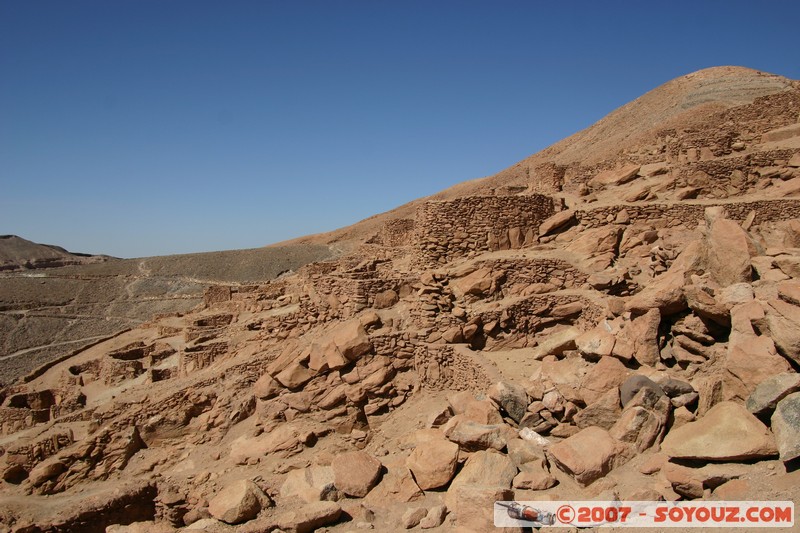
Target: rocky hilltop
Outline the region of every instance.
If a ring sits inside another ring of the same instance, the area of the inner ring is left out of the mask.
[[[14,271],[61,267],[69,265],[79,265],[106,261],[113,258],[107,256],[78,253],[72,253],[60,247],[52,245],[38,244],[14,235],[0,235],[0,271]]]
[[[491,531],[495,500],[799,500],[800,425],[800,83],[746,69],[726,67],[702,71],[673,81],[616,111],[592,127],[492,177],[472,181],[345,229],[296,241],[294,246],[338,244],[344,255],[311,263],[265,284],[213,284],[192,311],[165,314],[25,376],[0,392],[1,529],[16,531],[328,531],[417,529]]]

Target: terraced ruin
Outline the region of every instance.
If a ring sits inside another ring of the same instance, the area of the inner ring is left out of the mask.
[[[312,262],[264,283],[215,283],[190,310],[166,313],[26,375],[0,392],[0,517],[8,531],[329,531],[414,529],[482,531],[494,530],[492,503],[497,500],[798,500],[800,437],[800,83],[744,69],[719,68],[681,78],[617,111],[596,125],[491,178],[470,183],[337,232],[302,240],[294,245],[341,243],[344,255]],[[601,133],[614,136],[614,146],[596,140]]]

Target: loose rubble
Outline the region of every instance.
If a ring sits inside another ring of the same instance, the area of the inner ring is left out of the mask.
[[[800,111],[800,87],[793,87],[711,115],[708,127],[664,132],[597,164],[537,165],[523,188],[421,203],[414,218],[392,221],[348,255],[308,265],[263,285],[210,286],[203,304],[189,313],[167,315],[93,346],[0,391],[0,517],[9,531],[49,531],[52,525],[74,530],[92,521],[97,530],[242,531],[450,530],[485,531],[493,528],[492,505],[495,500],[620,498],[677,500],[719,498],[758,499],[780,495],[800,450],[800,199],[781,185],[800,180],[799,148],[777,148],[797,136],[794,124]],[[35,509],[45,499],[61,518]],[[97,486],[96,498],[83,492]],[[141,479],[145,485],[119,485]]]

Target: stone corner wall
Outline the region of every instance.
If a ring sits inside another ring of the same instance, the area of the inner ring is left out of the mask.
[[[418,208],[415,223],[415,245],[418,262],[422,264],[445,263],[457,258],[480,252],[523,247],[534,242],[539,224],[555,212],[554,199],[548,196],[539,194],[512,196],[473,196],[460,198],[450,201],[434,201],[426,202]]]

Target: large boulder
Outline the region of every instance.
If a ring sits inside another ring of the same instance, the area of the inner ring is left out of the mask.
[[[738,223],[728,219],[719,217],[712,222],[707,241],[707,259],[709,271],[712,279],[722,287],[726,287],[739,282],[750,282],[752,278],[752,269],[748,244],[748,237],[746,233]]]
[[[774,342],[768,336],[745,335],[737,333],[732,333],[729,340],[727,353],[725,359],[725,369],[741,381],[745,392],[740,395],[744,400],[761,383],[765,380],[776,375],[789,371],[791,368],[788,362],[776,352]]]
[[[422,498],[424,495],[415,481],[411,472],[405,465],[405,460],[400,457],[386,459],[385,467],[388,471],[382,477],[380,483],[368,493],[364,501],[373,506],[381,507],[389,503],[406,503]]]
[[[621,340],[626,342],[630,347],[633,356],[641,365],[654,366],[659,361],[660,353],[658,342],[658,332],[661,319],[661,312],[656,308],[652,308],[639,317],[633,319],[619,334]]]
[[[363,451],[353,451],[337,455],[332,462],[332,466],[335,480],[335,486],[347,495],[360,498],[366,496],[369,492],[378,482],[381,476],[382,468],[380,461]]]
[[[619,168],[602,171],[592,178],[589,182],[590,185],[599,187],[624,184],[636,178],[642,166],[633,163],[629,163]]]
[[[452,479],[456,469],[459,449],[457,444],[443,439],[436,439],[420,443],[407,459],[406,464],[412,473],[417,484],[422,490],[429,490],[444,486]]]
[[[582,356],[590,360],[597,360],[604,356],[611,356],[615,343],[615,336],[601,326],[599,326],[582,334],[575,340],[577,348]]]
[[[656,278],[642,290],[627,300],[625,305],[626,309],[636,314],[643,314],[652,309],[658,309],[662,315],[669,315],[685,310],[687,305],[683,289],[685,284],[685,272],[673,266],[667,272]]]
[[[583,231],[575,240],[565,248],[569,251],[584,256],[587,260],[582,266],[592,272],[600,272],[611,266],[617,254],[619,244],[623,231],[623,227],[618,225],[609,225]]]
[[[670,431],[662,443],[662,451],[670,457],[681,459],[691,459],[725,461],[747,460],[773,456],[777,454],[777,446],[773,436],[764,424],[742,406],[735,402],[725,401],[716,404],[701,418]]]
[[[625,380],[628,377],[629,371],[619,360],[613,357],[602,357],[598,363],[594,365],[584,377],[582,382],[581,393],[585,402],[587,405],[596,401],[610,389],[619,387]]]
[[[255,483],[249,480],[240,480],[228,485],[209,501],[209,513],[215,518],[229,524],[238,524],[255,518],[264,506],[269,505],[269,499]]]
[[[576,414],[573,421],[577,427],[583,429],[592,426],[596,426],[605,429],[610,429],[619,418],[621,414],[619,390],[615,387],[610,389],[598,399]]]
[[[562,470],[573,477],[580,484],[585,486],[604,476],[614,468],[622,464],[629,459],[629,452],[626,446],[614,439],[606,430],[593,426],[584,429],[572,436],[551,446],[547,452],[554,463]]]
[[[340,495],[336,488],[333,469],[328,466],[314,466],[290,471],[279,492],[282,498],[300,499],[307,503],[317,501],[336,500]]]
[[[509,489],[518,471],[516,467],[507,455],[491,450],[477,452],[471,455],[450,485],[447,492],[445,502],[449,508],[454,508],[459,490],[466,487],[487,487],[501,489]]]
[[[800,391],[800,374],[793,372],[786,372],[771,377],[763,381],[759,384],[748,398],[746,404],[748,411],[757,415],[773,411],[781,400],[790,394]]]
[[[669,399],[657,385],[654,387],[644,384],[630,400],[626,402],[624,411],[608,432],[616,440],[632,444],[637,451],[641,452],[657,443],[663,436],[669,420],[671,409],[671,404]]]
[[[576,339],[581,335],[581,331],[577,328],[573,327],[569,327],[552,334],[545,339],[541,341],[534,348],[530,358],[537,360],[541,360],[548,355],[560,355],[566,350],[574,349],[576,346]]]
[[[457,296],[470,295],[481,297],[491,294],[497,287],[497,282],[502,278],[501,274],[493,272],[489,267],[480,268],[469,274],[461,278],[451,281],[450,285]]]
[[[310,533],[324,526],[337,522],[342,513],[342,509],[338,503],[327,501],[323,501],[306,504],[293,510],[283,512],[275,517],[274,524],[280,530],[293,533]],[[264,528],[263,531],[272,531],[276,527],[272,527]]]
[[[563,210],[551,216],[542,222],[539,227],[539,236],[545,236],[553,232],[562,231],[575,220],[575,214],[574,210]]]
[[[257,380],[253,386],[253,392],[256,397],[262,400],[268,400],[278,395],[283,388],[281,384],[275,380],[272,376],[266,373]]]
[[[658,396],[661,396],[665,394],[661,386],[645,376],[638,374],[628,377],[621,385],[619,391],[619,396],[621,404],[625,406],[643,389],[649,389]]]
[[[359,320],[355,319],[347,322],[337,328],[334,332],[331,339],[345,358],[350,361],[354,361],[359,357],[369,352],[372,348],[369,338],[363,326]]]
[[[788,303],[779,299],[773,299],[765,304],[765,320],[770,336],[781,354],[796,363],[800,365],[800,307]]]
[[[491,448],[499,451],[505,448],[507,441],[505,424],[484,425],[467,419],[462,415],[456,415],[448,421],[442,429],[447,439],[457,444],[462,448],[468,451],[486,450]]]
[[[772,429],[776,438],[781,460],[788,461],[800,457],[800,391],[787,396],[779,402],[772,416],[771,421]]]
[[[519,423],[524,416],[528,405],[528,397],[526,392],[523,387],[513,383],[505,381],[500,381],[491,386],[487,392],[487,395],[505,410],[513,420]]]

